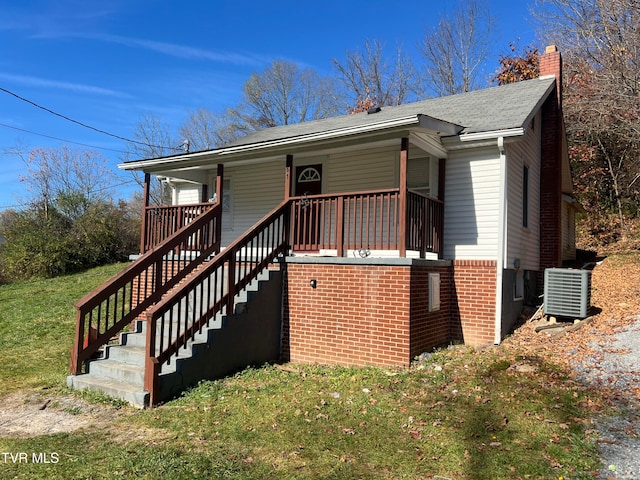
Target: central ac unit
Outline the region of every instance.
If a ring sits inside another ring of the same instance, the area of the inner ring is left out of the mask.
[[[578,318],[582,319],[588,316],[588,311],[590,307],[591,277],[591,270],[586,270],[554,268],[544,270],[544,313],[550,315],[562,317]]]

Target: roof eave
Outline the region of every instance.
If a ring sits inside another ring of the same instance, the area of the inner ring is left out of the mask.
[[[402,117],[367,124],[348,127],[260,142],[221,148],[207,151],[161,158],[141,160],[122,163],[117,166],[123,170],[154,170],[165,169],[173,165],[189,163],[199,163],[204,160],[213,162],[217,159],[221,162],[235,156],[245,155],[251,153],[262,153],[271,154],[275,151],[295,146],[342,139],[353,136],[370,134],[397,129],[402,129],[417,126],[427,128],[436,132],[440,135],[454,135],[460,132],[464,127],[456,125],[424,115],[410,115]]]

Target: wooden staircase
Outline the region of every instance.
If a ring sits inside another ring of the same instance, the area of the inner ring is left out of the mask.
[[[171,398],[203,379],[216,378],[248,365],[277,360],[280,348],[281,275],[279,271],[266,269],[236,296],[233,311],[230,315],[219,313],[181,350],[173,362],[164,364],[161,369],[157,402]],[[149,392],[144,389],[147,333],[147,321],[136,320],[132,331],[120,333],[118,344],[106,345],[100,358],[89,360],[86,374],[68,376],[67,383],[70,388],[95,390],[142,408],[149,405]],[[262,345],[252,345],[247,352],[247,339],[251,337],[251,329],[245,334],[242,343],[235,342],[230,338],[237,329],[243,330],[260,325]],[[217,350],[217,361],[211,363],[212,349]],[[161,331],[158,324],[156,335],[156,343],[160,342]],[[165,343],[169,341],[169,335],[165,332]],[[172,329],[179,328],[175,320]]]
[[[75,344],[71,353],[69,387],[98,390],[138,406],[152,406],[173,396],[202,379],[215,378],[249,365],[278,359],[280,347],[282,282],[278,271],[273,270],[274,261],[288,251],[290,202],[285,201],[220,253],[220,204],[207,210],[143,255],[124,271],[78,302]]]

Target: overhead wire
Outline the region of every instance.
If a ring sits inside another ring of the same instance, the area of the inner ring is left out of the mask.
[[[109,151],[126,154],[130,153],[123,150],[121,150],[103,147],[72,141],[57,137],[36,132],[25,129],[2,123],[0,123],[1,127],[9,128],[29,134],[60,141],[67,143],[93,148],[95,149]]]
[[[0,87],[0,91],[4,92],[37,108],[68,121],[97,132],[127,142],[154,148],[167,149],[178,151],[183,150],[178,147],[172,147],[155,145],[131,139],[97,128],[74,119],[43,106],[35,102],[21,96],[7,89]]]

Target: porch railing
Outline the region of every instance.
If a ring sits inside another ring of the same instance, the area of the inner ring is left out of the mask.
[[[440,257],[442,253],[442,245],[444,222],[444,205],[441,200],[426,196],[416,192],[409,191],[407,195],[407,219],[406,246],[407,250],[413,250],[421,252],[422,258],[426,252],[436,253]]]
[[[214,203],[201,203],[197,204],[193,204],[166,206],[150,206],[144,208],[143,226],[141,244],[141,253],[145,253],[168,238],[180,229],[187,225],[202,214],[211,209],[217,204]]]
[[[217,203],[210,206],[204,214],[179,229],[141,257],[122,272],[78,301],[75,306],[77,310],[76,333],[70,361],[70,372],[75,375],[82,373],[83,364],[114,336],[120,332],[171,288],[192,271],[208,257],[220,251],[221,216],[223,207]]]
[[[407,195],[406,232],[400,231],[400,189],[384,190],[338,194],[318,195],[292,198],[291,210],[292,228],[292,248],[296,251],[336,250],[338,256],[344,256],[346,250],[399,250],[404,241],[406,249],[420,252],[422,257],[427,252],[442,254],[443,203],[439,200],[409,191]]]
[[[286,200],[234,242],[217,255],[203,268],[175,289],[170,297],[164,298],[146,313],[147,329],[147,349],[145,369],[145,389],[150,393],[150,406],[158,400],[159,377],[163,365],[177,359],[181,347],[187,348],[188,343],[223,310],[228,314],[232,313],[236,294],[257,277],[278,255],[286,253],[288,245],[289,211],[288,204]]]

